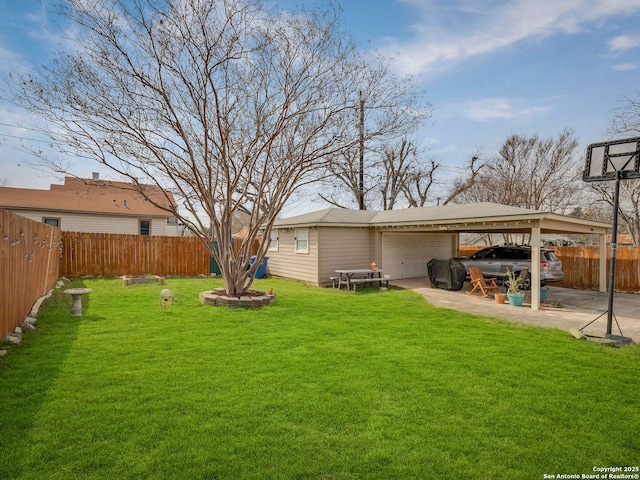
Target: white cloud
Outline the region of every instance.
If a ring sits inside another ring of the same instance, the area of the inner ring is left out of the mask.
[[[527,101],[502,97],[486,98],[450,105],[447,109],[452,113],[477,122],[486,122],[494,120],[508,120],[516,118],[521,118],[538,116],[543,115],[551,111],[552,107],[548,105],[530,105]]]
[[[634,36],[621,35],[613,38],[608,42],[609,50],[612,51],[616,51],[625,50],[638,47],[640,46],[640,37]]]
[[[0,74],[4,76],[15,70],[22,69],[28,64],[19,54],[4,48],[0,44]]]
[[[638,65],[633,63],[622,63],[620,64],[612,65],[612,69],[619,71],[625,71],[636,70],[638,67]]]
[[[398,57],[398,66],[402,71],[413,74],[426,73],[478,55],[492,53],[523,41],[536,41],[558,34],[572,34],[585,30],[593,24],[613,15],[640,13],[640,0],[547,0],[520,0],[515,2],[454,0],[438,0],[428,1],[404,0],[415,12],[416,22],[410,27],[414,37],[407,41],[389,39],[384,49]]]

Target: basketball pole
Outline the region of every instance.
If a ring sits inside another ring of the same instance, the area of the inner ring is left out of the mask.
[[[620,182],[622,175],[622,170],[616,170],[616,180],[614,190],[614,206],[612,230],[611,250],[609,280],[607,327],[606,334],[611,336],[612,332],[613,306],[614,301],[615,279],[615,272],[617,252],[617,240],[618,220],[619,198]]]
[[[612,335],[612,324],[615,319],[623,346],[630,340],[625,338],[615,317],[613,309],[615,289],[615,277],[618,241],[617,243],[620,187],[621,180],[632,179],[640,179],[640,137],[632,138],[594,143],[588,146],[585,168],[582,179],[586,182],[598,182],[615,180],[613,203],[613,214],[611,240],[610,244],[611,250],[609,270],[608,303],[607,311],[603,313],[580,329],[580,332],[607,313],[607,325],[605,337],[612,339],[617,336]]]

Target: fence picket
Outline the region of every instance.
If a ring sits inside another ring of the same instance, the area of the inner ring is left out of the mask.
[[[167,237],[120,234],[104,234],[80,232],[63,232],[63,254],[60,264],[60,274],[70,278],[86,276],[102,276],[107,277],[127,275],[143,275],[148,274],[186,276],[209,275],[209,254],[200,239],[192,237]]]
[[[61,234],[60,230],[44,223],[36,222],[0,209],[0,338],[7,336],[20,324],[29,313],[35,301],[53,287],[59,275],[59,245]]]

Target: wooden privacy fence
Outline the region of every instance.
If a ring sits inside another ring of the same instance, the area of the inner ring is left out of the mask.
[[[16,215],[0,209],[0,338],[6,337],[26,318],[36,300],[48,292],[54,285],[59,276],[59,264],[61,233],[57,228]]]
[[[70,278],[89,276],[102,276],[107,277],[127,275],[144,275],[148,274],[186,276],[209,275],[210,259],[209,253],[200,239],[192,237],[167,237],[118,234],[64,232],[62,240],[62,256],[60,260],[60,275]]]
[[[560,286],[588,290],[599,290],[599,246],[578,246],[556,247],[550,247],[562,262],[565,279]],[[616,256],[616,264],[615,287],[617,291],[630,292],[640,292],[640,247],[628,246],[618,246]],[[460,256],[467,256],[485,247],[471,246],[460,246]],[[606,280],[608,289],[611,249],[607,246],[607,275]]]
[[[565,279],[562,286],[581,289],[598,290],[598,278],[599,246],[573,246],[571,247],[552,247],[556,254],[563,263],[563,270],[565,274]],[[618,246],[616,256],[615,281],[615,290],[625,292],[640,292],[640,247],[626,246]],[[607,285],[608,289],[611,251],[610,247],[607,247]]]

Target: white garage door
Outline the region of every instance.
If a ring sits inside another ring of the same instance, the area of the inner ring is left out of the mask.
[[[427,276],[427,263],[434,257],[447,258],[451,256],[452,248],[452,235],[405,233],[382,233],[382,257],[384,274],[390,275],[392,279],[420,277]]]

